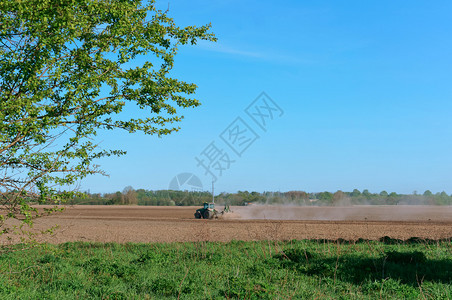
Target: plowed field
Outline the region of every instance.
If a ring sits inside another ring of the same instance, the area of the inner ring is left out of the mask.
[[[341,239],[354,240],[359,238],[370,239],[378,239],[384,236],[399,239],[414,237],[429,239],[443,239],[452,237],[452,207],[416,206],[373,206],[327,207],[256,206],[240,207],[232,207],[234,213],[226,215],[223,219],[210,220],[194,219],[193,214],[198,207],[154,207],[132,206],[68,206],[64,212],[37,220],[35,229],[43,229],[58,224],[60,228],[52,235],[43,238],[52,243],[58,243],[70,241],[127,242],[169,242],[202,241],[259,240],[322,239]],[[0,241],[2,245],[11,242],[2,237]]]

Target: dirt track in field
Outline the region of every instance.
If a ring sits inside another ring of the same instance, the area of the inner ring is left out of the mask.
[[[61,227],[51,236],[44,237],[47,242],[56,243],[72,241],[123,242],[169,242],[202,241],[259,240],[322,239],[341,239],[354,240],[359,238],[370,239],[378,239],[384,236],[399,239],[414,237],[429,239],[445,239],[452,238],[452,207],[416,206],[363,206],[341,207],[286,207],[264,206],[232,207],[234,212],[223,219],[211,220],[194,220],[193,213],[198,207],[154,207],[132,206],[68,206],[63,213],[37,220],[34,228],[43,229],[57,224]],[[10,243],[1,237],[0,244]]]

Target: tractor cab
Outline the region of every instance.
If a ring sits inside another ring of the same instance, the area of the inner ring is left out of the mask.
[[[204,205],[204,209],[215,209],[215,207],[214,203],[209,203],[205,202]]]

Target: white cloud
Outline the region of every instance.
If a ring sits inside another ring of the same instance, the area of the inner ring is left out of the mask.
[[[282,53],[274,53],[262,51],[250,51],[241,49],[237,47],[232,47],[224,44],[218,43],[212,43],[202,42],[197,45],[202,49],[214,52],[228,54],[237,56],[254,58],[276,63],[305,64],[312,64],[316,62],[309,59],[305,59],[297,56],[289,55]]]

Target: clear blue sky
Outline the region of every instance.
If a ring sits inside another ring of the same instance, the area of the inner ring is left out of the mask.
[[[234,192],[238,190],[259,191],[305,190],[311,192],[361,189],[405,193],[428,190],[452,192],[452,100],[452,1],[261,1],[209,0],[187,1],[183,0],[157,1],[162,9],[170,8],[169,14],[179,26],[211,24],[219,41],[180,48],[172,76],[198,84],[197,97],[203,104],[200,108],[184,110],[185,117],[180,132],[161,138],[139,134],[127,134],[117,131],[100,137],[103,147],[122,148],[129,152],[125,157],[104,159],[99,163],[111,177],[94,176],[83,180],[81,189],[104,193],[120,190],[129,185],[137,189],[166,189],[173,177],[182,172],[194,173],[200,178],[206,189],[210,189],[211,177],[206,176],[195,160],[212,142],[234,161],[217,180],[216,191]],[[219,136],[238,116],[260,137],[238,157]],[[245,109],[264,90],[283,111],[283,115],[267,121],[266,133],[246,115]]]

